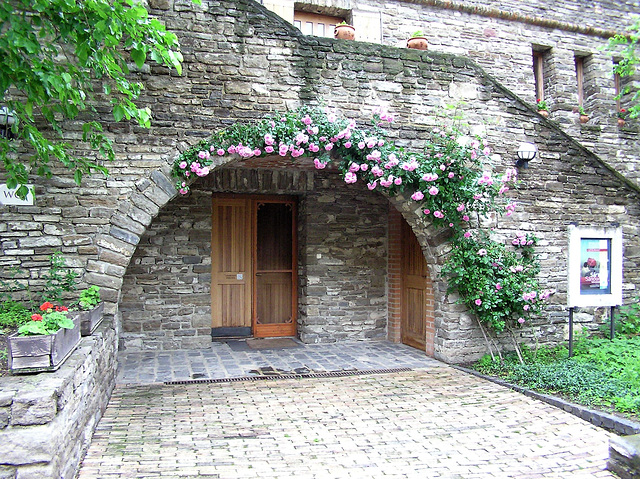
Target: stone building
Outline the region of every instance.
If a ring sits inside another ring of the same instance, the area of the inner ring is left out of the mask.
[[[52,179],[35,178],[35,206],[3,206],[0,228],[0,265],[30,268],[28,280],[37,290],[47,255],[60,249],[85,283],[100,286],[123,349],[206,348],[214,335],[294,335],[306,342],[387,339],[406,342],[446,361],[465,361],[483,354],[484,344],[475,320],[446,293],[446,282],[438,275],[448,249],[447,235],[435,232],[411,202],[369,191],[363,184],[347,185],[334,170],[315,170],[309,162],[267,158],[244,161],[226,156],[208,176],[194,183],[190,195],[178,196],[169,169],[181,151],[228,125],[263,118],[268,112],[323,102],[351,118],[364,121],[378,104],[390,109],[399,119],[390,129],[391,139],[409,149],[421,149],[443,105],[458,103],[469,125],[481,125],[488,142],[499,156],[495,168],[513,167],[520,142],[535,142],[540,153],[520,175],[522,182],[514,196],[520,207],[511,217],[491,220],[495,236],[507,238],[517,231],[533,232],[541,239],[542,283],[556,291],[544,316],[523,331],[521,341],[555,342],[566,335],[569,226],[575,224],[597,228],[622,227],[624,254],[623,296],[630,301],[639,282],[640,224],[637,123],[617,127],[616,80],[609,74],[614,58],[599,49],[612,32],[624,30],[627,14],[638,10],[637,2],[534,1],[518,2],[433,0],[380,2],[280,2],[262,5],[249,0],[227,1],[149,0],[150,11],[179,36],[185,61],[181,77],[156,67],[138,73],[147,86],[140,100],[151,108],[155,120],[147,131],[125,121],[108,125],[118,154],[107,179],[95,175],[78,188],[63,169]],[[316,24],[338,18],[352,22],[364,41],[344,41],[302,34],[290,21]],[[406,36],[421,29],[431,44],[426,52],[405,49]],[[602,320],[602,310],[585,309],[579,319],[592,326]],[[552,116],[547,121],[535,111],[536,94],[549,103]],[[580,104],[590,113],[589,123],[580,124],[575,110]],[[420,286],[408,286],[411,274],[421,277]],[[277,319],[259,320],[274,311],[281,313]]]

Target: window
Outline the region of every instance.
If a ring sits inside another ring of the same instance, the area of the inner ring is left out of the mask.
[[[584,98],[585,94],[584,85],[584,77],[585,57],[579,56],[575,56],[575,67],[577,83],[577,93],[578,105],[582,108],[584,105]]]
[[[344,18],[326,15],[298,11],[294,11],[294,26],[301,30],[303,34],[316,36],[333,38],[335,25],[344,21]]]
[[[541,47],[533,46],[533,67],[536,98],[539,100],[545,100],[545,86],[549,80],[547,76],[549,56],[549,49],[542,49]]]
[[[614,89],[615,93],[616,109],[617,113],[621,108],[621,99],[620,97],[622,92],[621,81],[621,77],[619,73],[614,72]]]

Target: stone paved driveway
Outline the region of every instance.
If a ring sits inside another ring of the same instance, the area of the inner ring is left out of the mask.
[[[118,387],[98,427],[78,478],[387,478],[594,478],[615,477],[605,470],[609,434],[559,409],[438,363],[432,367],[400,373],[314,379],[289,379],[179,385],[151,385]]]

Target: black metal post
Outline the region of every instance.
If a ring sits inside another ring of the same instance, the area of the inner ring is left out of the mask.
[[[574,308],[572,307],[570,308],[569,309],[569,358],[571,358],[573,354],[573,318]]]
[[[615,333],[615,329],[614,316],[615,306],[611,306],[610,311],[610,340],[614,340]]]

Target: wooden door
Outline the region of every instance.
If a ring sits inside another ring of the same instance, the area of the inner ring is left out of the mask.
[[[401,236],[402,251],[401,264],[401,284],[402,294],[401,317],[401,339],[403,343],[422,350],[426,350],[426,326],[428,285],[427,280],[428,268],[422,250],[411,228],[403,218]]]
[[[212,336],[249,336],[251,331],[252,292],[251,231],[251,200],[244,198],[234,198],[214,197],[213,202],[212,231],[212,277],[211,284],[212,306]]]
[[[296,331],[297,293],[296,227],[295,222],[296,215],[295,202],[291,199],[256,199],[253,204],[254,256],[253,268],[254,274],[253,331],[254,337],[294,336]]]

